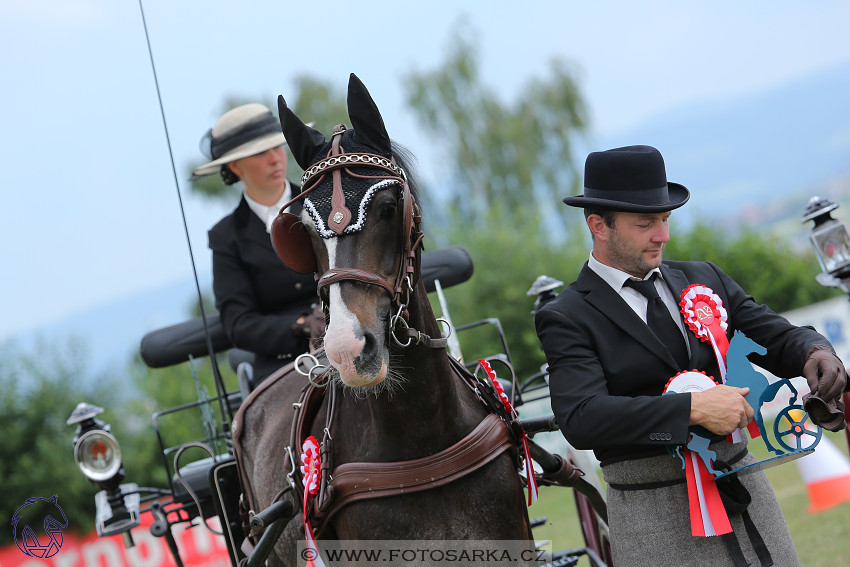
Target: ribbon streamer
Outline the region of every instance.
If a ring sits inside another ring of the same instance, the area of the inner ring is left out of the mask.
[[[705,537],[724,534],[732,531],[728,516],[722,502],[713,476],[708,471],[704,464],[697,454],[685,448],[686,474],[692,534]]]
[[[524,470],[526,475],[528,487],[528,507],[538,501],[539,492],[527,439],[525,431],[520,428],[522,432],[521,436],[524,454]],[[509,416],[516,422],[519,417],[497,379],[497,375],[487,360],[483,359],[479,359],[478,361],[490,379]]]

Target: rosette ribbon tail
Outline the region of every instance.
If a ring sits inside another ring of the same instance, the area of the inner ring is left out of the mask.
[[[311,524],[309,520],[308,511],[309,491],[305,490],[304,496],[303,511],[304,526],[306,547],[307,552],[305,556],[307,560],[306,567],[325,567],[319,553],[318,547],[315,541]]]
[[[733,531],[715,483],[714,479],[696,453],[685,448],[686,475],[692,535],[705,537],[725,534]]]

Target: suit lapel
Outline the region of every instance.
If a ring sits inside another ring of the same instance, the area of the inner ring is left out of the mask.
[[[576,281],[579,291],[585,294],[585,300],[602,314],[675,371],[680,370],[672,355],[663,343],[651,332],[643,321],[622,298],[599,276],[585,264]]]

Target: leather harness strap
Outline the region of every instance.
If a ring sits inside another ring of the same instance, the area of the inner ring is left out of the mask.
[[[357,269],[347,268],[336,268],[330,270],[318,278],[318,284],[320,289],[340,281],[351,280],[380,287],[386,290],[392,298],[395,293],[395,289],[390,283],[376,274]]]
[[[486,465],[508,450],[516,448],[516,441],[504,420],[491,412],[469,433],[457,442],[436,454],[412,460],[387,462],[352,462],[334,466],[330,425],[334,412],[335,387],[332,381],[325,387],[310,386],[303,394],[296,408],[288,443],[298,456],[303,441],[318,415],[322,401],[327,394],[330,398],[325,419],[325,435],[321,443],[322,459],[321,488],[310,508],[312,526],[319,536],[328,526],[330,518],[346,505],[363,500],[417,492],[441,486],[466,475]],[[303,488],[297,463],[289,463],[297,501],[303,499]],[[452,373],[474,391],[473,379],[459,363],[452,365]]]
[[[514,445],[507,427],[501,419],[489,413],[475,429],[453,445],[435,454],[417,459],[394,462],[363,462],[345,463],[336,467],[333,472],[333,500],[329,510],[319,516],[326,521],[343,507],[356,501],[411,493],[442,486],[474,471],[489,463]]]
[[[348,225],[352,217],[350,210],[345,206],[345,196],[342,188],[341,171],[335,168],[332,172],[332,182],[333,186],[332,201],[332,207],[329,218],[327,220],[327,226],[339,236]],[[345,129],[345,125],[339,124],[334,127],[334,133],[332,137],[332,147],[330,155],[336,156],[340,154],[340,140]]]

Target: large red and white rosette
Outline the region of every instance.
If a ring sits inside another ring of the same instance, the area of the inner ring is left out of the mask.
[[[719,296],[710,288],[701,284],[692,284],[683,290],[679,304],[685,322],[699,339],[712,345],[717,359],[721,374],[721,380],[725,383],[726,368],[725,363],[726,353],[729,347],[729,343],[726,333],[728,326],[728,315]]]
[[[537,502],[539,493],[527,439],[524,429],[522,432],[522,440],[524,453],[525,469],[528,487],[528,504],[529,506]],[[487,360],[483,359],[479,359],[479,363],[485,371],[492,383],[509,416],[518,421],[518,415],[497,379],[497,375]]]
[[[721,535],[733,531],[728,516],[719,494],[714,477],[709,471],[700,455],[686,447],[681,449],[685,467],[692,535],[697,536],[708,536]],[[683,393],[704,391],[717,385],[710,376],[698,371],[681,372],[670,379],[664,389],[664,393]]]
[[[319,444],[315,436],[310,436],[303,442],[301,457],[302,464],[300,468],[304,488],[303,515],[306,545],[308,552],[307,557],[307,567],[326,567],[320,556],[309,519],[308,510],[309,497],[318,493],[320,481],[321,460]]]

